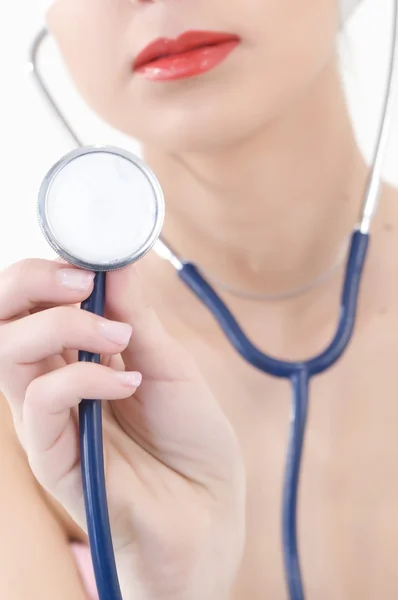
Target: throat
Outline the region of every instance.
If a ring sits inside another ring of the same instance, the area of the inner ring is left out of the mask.
[[[174,201],[170,194],[166,196],[167,210],[163,236],[182,258],[195,263],[219,291],[238,298],[256,301],[274,302],[300,296],[326,283],[339,272],[347,256],[351,234],[356,224],[365,188],[368,171],[359,155],[354,155],[351,162],[352,168],[350,172],[356,175],[353,179],[347,178],[346,185],[337,190],[335,186],[310,198],[310,189],[303,189],[299,195],[294,187],[282,197],[274,195],[275,205],[267,201],[267,194],[243,193],[240,200],[231,193],[230,198],[209,196],[198,191],[196,197],[189,193],[190,205]],[[336,168],[336,179],[342,176]]]
[[[367,181],[368,169],[357,147],[337,70],[331,66],[319,79],[311,90],[288,111],[271,122],[263,123],[253,132],[223,148],[211,149],[202,152],[180,154],[163,152],[153,148],[145,148],[145,155],[158,177],[165,193],[167,210],[163,235],[180,256],[195,263],[228,293],[267,299],[284,298],[323,282],[336,271],[345,258],[349,235],[356,224]]]

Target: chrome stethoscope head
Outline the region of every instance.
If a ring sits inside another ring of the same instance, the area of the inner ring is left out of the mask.
[[[160,185],[152,171],[141,160],[131,153],[109,146],[80,147],[69,153],[53,166],[44,179],[39,192],[38,211],[39,223],[48,242],[58,255],[76,266],[97,272],[120,269],[142,258],[154,245],[158,239],[163,225],[165,210],[163,194]]]

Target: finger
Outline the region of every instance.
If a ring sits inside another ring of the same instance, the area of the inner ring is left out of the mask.
[[[60,302],[54,302],[52,303],[40,303],[36,305],[31,308],[28,314],[35,314],[38,312],[43,312],[43,311],[52,309],[57,307],[60,306]],[[64,306],[69,306],[73,307],[80,308],[80,303],[72,303],[70,304],[61,304]]]
[[[50,310],[23,318],[0,327],[0,365],[19,364],[32,364],[52,356],[62,354],[65,349],[80,350],[101,354],[116,354],[127,345],[132,333],[131,325],[111,321],[77,308],[67,307],[58,307]]]
[[[136,369],[140,371],[146,380],[168,381],[177,380],[183,381],[190,380],[197,371],[193,361],[183,347],[173,338],[169,335],[146,298],[144,293],[142,284],[136,268],[132,266],[119,271],[112,272],[107,274],[107,296],[105,314],[110,318],[132,324],[134,331],[134,335],[122,356],[127,369]]]
[[[55,309],[23,318],[0,327],[0,372],[3,392],[8,401],[16,424],[21,418],[22,404],[27,388],[31,382],[53,368],[53,357],[64,354],[64,350],[70,350],[69,355],[78,350],[84,350],[98,354],[109,355],[119,354],[126,346],[131,335],[131,326],[119,323],[113,323],[105,319],[76,308],[59,307]]]
[[[89,399],[118,400],[130,397],[140,384],[142,378],[140,374],[115,371],[107,367],[90,363],[76,363],[47,374],[33,381],[27,389],[22,415],[24,440],[24,444],[31,466],[36,477],[45,488],[53,492],[79,463],[79,445],[76,413],[71,410],[78,405],[82,398]]]
[[[120,354],[116,355],[101,355],[101,364],[105,366],[109,366],[115,370],[121,371],[126,369],[122,358]],[[68,364],[74,363],[78,361],[78,350],[65,350],[62,356],[63,356],[64,361]]]
[[[31,310],[38,304],[78,304],[88,297],[93,288],[94,273],[75,268],[58,262],[35,259],[21,261],[11,266],[0,273],[0,320],[9,320],[23,312]]]

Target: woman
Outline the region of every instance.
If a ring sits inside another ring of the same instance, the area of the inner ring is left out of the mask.
[[[368,171],[354,138],[341,83],[336,48],[341,8],[336,0],[235,0],[165,1],[58,0],[48,11],[48,22],[76,85],[93,110],[118,129],[142,141],[145,158],[161,181],[167,203],[164,238],[230,290],[223,295],[247,333],[262,349],[294,360],[320,351],[334,331],[343,271],[342,260],[327,281],[305,293],[289,294],[326,273],[341,255],[361,207]],[[0,383],[12,411],[15,430],[48,503],[70,539],[86,542],[75,413],[80,397],[105,399],[105,435],[108,496],[117,561],[124,600],[249,600],[286,598],[280,546],[280,504],[290,399],[288,387],[251,369],[234,353],[208,313],[178,282],[173,272],[151,254],[138,266],[108,276],[106,320],[86,314],[74,307],[91,293],[93,277],[58,262],[32,261],[12,266],[0,278]],[[398,501],[396,435],[398,414],[393,377],[397,343],[397,213],[396,192],[385,186],[361,293],[358,325],[352,346],[336,367],[315,381],[301,486],[300,531],[303,569],[308,599],[395,599],[398,594],[396,505]],[[108,357],[103,366],[76,364],[76,348],[99,352]],[[192,55],[163,57],[180,49],[158,38],[179,39],[186,49],[207,44]],[[281,301],[257,300],[281,295]]]

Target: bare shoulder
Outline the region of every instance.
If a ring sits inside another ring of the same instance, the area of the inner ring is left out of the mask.
[[[386,302],[395,300],[398,293],[398,189],[387,184],[383,191],[380,203],[379,212],[372,227],[370,250],[368,260],[368,283],[372,285],[374,295],[382,301],[384,299]]]
[[[363,330],[372,342],[372,347],[376,347],[380,343],[380,347],[393,346],[398,348],[398,189],[387,184],[383,190],[378,214],[372,227],[369,251],[361,291],[361,298],[360,302],[362,318],[361,319]]]
[[[87,596],[83,583],[70,548],[69,537],[65,521],[59,517],[46,500],[31,471],[24,451],[15,432],[13,420],[5,398],[0,395],[0,527],[1,534],[0,549],[0,597],[9,600],[19,600],[24,597],[33,600],[71,600],[86,600]]]
[[[8,490],[12,490],[14,486],[20,487],[22,486],[31,498],[36,497],[37,501],[47,507],[49,512],[55,519],[61,529],[65,533],[66,538],[81,541],[85,541],[85,536],[59,504],[40,486],[30,469],[26,454],[19,441],[15,431],[13,419],[6,399],[0,393],[0,455],[7,458],[7,465],[5,459],[2,460],[2,473],[4,476],[4,481],[0,476],[0,488],[7,484]],[[18,497],[15,497],[15,503],[18,503]],[[4,489],[1,494],[4,496]]]

